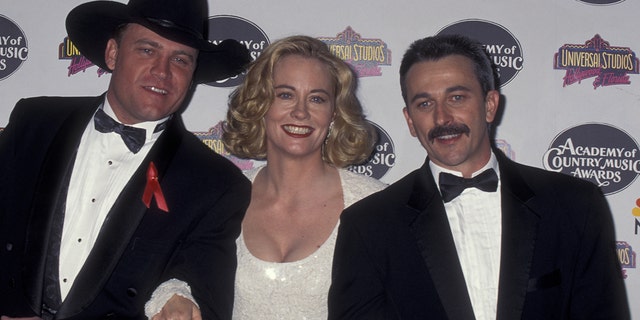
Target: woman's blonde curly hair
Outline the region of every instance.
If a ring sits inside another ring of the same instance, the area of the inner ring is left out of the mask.
[[[337,167],[345,167],[349,165],[362,163],[370,157],[377,138],[376,132],[372,125],[366,121],[362,108],[356,96],[357,80],[353,71],[345,62],[331,53],[325,43],[317,39],[306,36],[292,36],[273,42],[262,53],[249,67],[243,83],[230,96],[227,117],[222,136],[222,141],[229,152],[237,157],[261,160],[266,160],[266,132],[264,117],[275,98],[273,79],[274,66],[283,56],[294,55],[317,59],[326,65],[335,85],[335,114],[332,125],[321,153],[324,161]]]

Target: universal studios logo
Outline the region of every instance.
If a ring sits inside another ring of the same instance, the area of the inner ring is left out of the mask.
[[[595,88],[616,85],[628,85],[632,83],[628,74],[638,74],[640,62],[636,56],[635,52],[628,47],[620,47],[612,46],[599,35],[597,34],[582,45],[578,44],[566,44],[562,46],[554,56],[554,69],[562,70],[566,70],[563,79],[563,87],[581,82],[589,78],[594,78],[593,85],[594,90]]]
[[[608,124],[590,123],[570,128],[561,133],[556,137],[543,157],[543,165],[548,171],[560,172],[590,181],[599,186],[605,195],[614,194],[628,187],[637,177],[640,173],[640,157],[638,145],[634,139],[625,132]]]
[[[351,65],[359,77],[382,76],[382,70],[379,66],[387,66],[391,65],[391,52],[385,42],[379,39],[364,38],[349,26],[345,30],[337,34],[336,37],[319,37],[318,39],[326,43],[332,53],[346,62]]]

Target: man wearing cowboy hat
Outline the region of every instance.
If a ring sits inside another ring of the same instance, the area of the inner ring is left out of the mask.
[[[238,74],[249,60],[247,49],[232,39],[215,46],[206,40],[207,0],[131,0],[127,5],[111,1],[99,1],[82,4],[71,11],[66,22],[69,36],[81,53],[98,66],[112,73],[107,92],[99,97],[44,97],[24,99],[18,102],[0,139],[0,314],[2,318],[63,319],[143,319],[143,306],[157,285],[170,278],[179,278],[189,283],[206,319],[231,319],[235,265],[235,243],[250,194],[250,184],[233,164],[210,150],[185,128],[179,113],[196,84],[223,79]]]

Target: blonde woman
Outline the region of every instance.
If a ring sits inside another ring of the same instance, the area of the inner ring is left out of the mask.
[[[354,74],[347,64],[332,54],[323,42],[307,36],[295,36],[279,40],[270,45],[250,67],[243,83],[231,96],[223,141],[230,152],[239,157],[267,161],[265,165],[245,173],[252,182],[251,200],[242,224],[242,232],[237,241],[238,265],[235,283],[234,319],[327,319],[327,297],[330,284],[334,248],[341,211],[365,196],[382,189],[386,186],[377,180],[350,172],[344,167],[364,162],[371,154],[375,140],[375,131],[366,121],[355,93],[356,81]],[[158,315],[168,315],[174,310],[198,310],[188,299],[176,296]]]

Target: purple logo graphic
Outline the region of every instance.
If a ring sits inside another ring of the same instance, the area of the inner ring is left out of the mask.
[[[623,276],[625,279],[627,278],[626,269],[632,268],[636,269],[636,254],[629,243],[625,241],[616,241],[616,249],[621,268],[622,268]]]
[[[510,159],[515,161],[516,159],[515,152],[511,147],[511,146],[506,140],[500,139],[496,139],[495,141],[494,139],[495,146],[500,150]]]
[[[0,15],[0,80],[3,80],[13,74],[21,66],[23,62],[27,60],[29,48],[28,50],[27,40],[23,32],[18,25],[8,18],[6,16]]]
[[[566,70],[562,87],[577,83],[585,79],[594,78],[593,85],[594,89],[601,87],[615,85],[627,85],[631,83],[628,74],[638,74],[638,59],[633,51],[627,47],[613,47],[606,41],[596,34],[593,38],[587,41],[583,45],[575,44],[566,44],[562,46],[554,56],[554,69],[559,69]]]
[[[326,43],[332,53],[351,65],[357,73],[358,77],[381,76],[382,72],[380,66],[383,65],[391,65],[391,51],[387,48],[387,44],[380,39],[374,39],[362,38],[360,34],[355,32],[349,25],[345,30],[337,34],[335,38],[325,37],[319,37],[318,39]]]
[[[76,74],[81,72],[85,72],[89,67],[96,66],[92,62],[82,55],[77,48],[68,37],[65,37],[63,41],[58,48],[58,60],[70,60],[70,64],[68,68],[68,77]],[[98,67],[97,74],[99,77],[108,72]]]

